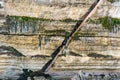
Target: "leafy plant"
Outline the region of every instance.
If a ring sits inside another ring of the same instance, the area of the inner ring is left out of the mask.
[[[105,17],[99,18],[94,20],[90,19],[89,22],[89,23],[98,24],[102,24],[102,27],[109,30],[110,31],[112,31],[115,25],[116,26],[118,24],[120,24],[120,19],[116,18],[112,18],[112,17],[107,16]]]
[[[105,29],[108,29],[110,31],[113,29],[116,24],[120,24],[120,19],[116,18],[112,18],[108,16],[107,16],[103,18],[99,18],[99,21]]]
[[[80,36],[81,37],[90,37],[95,36],[95,33],[87,32],[79,32],[75,34],[73,38],[74,40],[78,40]]]
[[[107,16],[103,18],[99,18],[100,22],[104,28],[109,30],[110,32],[113,28],[114,24],[112,21],[112,18]]]
[[[61,36],[65,37],[70,33],[64,30],[45,30],[44,33],[46,36]]]

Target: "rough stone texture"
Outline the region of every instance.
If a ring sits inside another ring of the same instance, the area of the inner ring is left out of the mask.
[[[62,0],[35,0],[37,1],[31,0],[8,0],[6,1],[5,2],[5,11],[6,15],[11,15],[26,16],[42,18],[53,19],[57,20],[62,19],[70,18],[74,19],[78,19],[86,12],[90,5],[91,4],[96,0],[64,0],[66,1]],[[97,15],[95,14],[97,16],[106,16],[108,15],[113,17],[120,18],[119,13],[119,4],[120,6],[119,2],[112,3],[112,4],[106,0],[104,0],[104,4],[98,8]]]
[[[0,15],[4,15],[4,1],[2,0],[0,2]]]
[[[45,42],[43,37],[42,41],[41,39],[41,45],[39,45],[39,43],[38,36],[19,36],[15,35],[17,36],[13,35],[15,36],[11,35],[5,36],[4,35],[0,35],[0,45],[3,45],[12,46],[17,49],[22,53],[25,55],[39,55],[37,54],[41,55],[39,54],[44,55],[42,54],[46,55],[50,55],[52,52],[53,51],[54,51],[57,46],[60,45],[62,37],[60,40],[60,37],[51,37],[49,42]]]
[[[65,56],[60,57],[57,61],[54,69],[56,70],[63,69],[71,69],[69,70],[78,69],[120,69],[119,64],[120,61],[113,58],[119,58],[120,56],[120,31],[119,24],[117,30],[115,29],[111,32],[110,32],[106,29],[103,28],[101,24],[95,24],[87,22],[81,30],[81,32],[85,32],[94,33],[95,35],[95,37],[85,37],[83,36],[79,37],[79,40],[75,40],[71,41],[70,45],[62,52]],[[32,17],[36,17],[46,19],[52,19],[57,20],[52,22],[48,21],[45,21],[41,22],[42,28],[44,28],[44,30],[63,30],[68,31],[70,32],[73,28],[73,24],[74,26],[75,22],[71,22],[69,23],[58,21],[59,20],[67,19],[68,18],[75,19],[79,19],[88,9],[90,5],[86,6],[88,4],[84,5],[79,5],[79,3],[76,7],[75,4],[72,3],[72,5],[68,4],[65,4],[65,6],[58,4],[60,2],[56,2],[53,4],[45,4],[45,2],[44,1],[44,5],[39,3],[30,2],[27,0],[20,0],[22,2],[19,2],[19,0],[9,0],[5,5],[6,7],[6,15],[28,16]],[[13,33],[11,30],[11,35],[0,35],[0,45],[7,45],[12,46],[25,55],[29,56],[32,55],[42,54],[45,55],[49,55],[60,45],[64,38],[65,37],[57,36],[50,36],[50,40],[48,36],[41,35],[41,33],[39,33],[33,34],[32,32],[28,31],[30,34],[29,36],[23,35],[18,35],[22,33],[19,32],[15,33],[13,29]],[[100,58],[100,59],[93,57],[91,58],[87,56],[89,53],[93,53],[112,56],[112,59],[111,57],[107,59]],[[96,18],[96,15],[99,16],[106,16],[107,12],[108,12],[108,8],[103,8],[104,6],[99,7],[101,8],[94,16],[93,14],[92,18]],[[76,56],[71,56],[70,52],[74,52],[74,53],[82,55],[82,57]],[[39,40],[39,35],[43,36],[42,37],[42,40]],[[37,66],[33,68],[41,68]],[[48,40],[44,39],[47,38],[48,38]],[[100,15],[103,14],[104,11],[104,15]],[[68,1],[66,0],[65,0],[63,1]],[[43,31],[43,29],[40,30]],[[31,67],[32,66],[28,67],[31,68]],[[81,1],[83,0],[79,0]],[[41,42],[41,46],[40,44]]]
[[[77,22],[72,22],[67,23],[65,22],[59,21],[57,20],[69,19],[67,18],[75,19],[79,19],[88,9],[90,5],[86,5],[93,3],[94,0],[90,1],[91,0],[82,1],[83,3],[87,3],[85,4],[81,4],[81,1],[74,1],[76,0],[69,1],[65,1],[67,2],[60,0],[62,1],[42,1],[42,0],[38,2],[27,0],[22,1],[22,0],[9,0],[5,2],[5,7],[6,15],[12,15],[25,16],[36,17],[46,19],[52,19],[57,21],[44,21],[40,22],[37,26],[37,27],[40,26],[43,28],[39,31],[46,30],[64,30],[69,32],[73,29],[73,25]],[[72,51],[77,53],[86,54],[93,52],[100,54],[104,54],[107,55],[109,54],[113,56],[117,56],[119,55],[119,45],[120,47],[119,40],[120,35],[119,37],[120,32],[119,29],[115,32],[110,32],[107,30],[102,28],[102,25],[100,24],[87,23],[81,30],[83,32],[94,33],[96,37],[86,37],[82,36],[78,38],[81,40],[72,41],[70,44],[69,48],[64,51],[64,52],[68,51]],[[56,36],[51,36],[49,40],[47,42],[43,35],[42,41],[39,41],[39,35],[30,35],[34,33],[31,31],[27,31],[27,33],[22,33],[23,34],[30,34],[29,36],[25,36],[15,35],[1,37],[2,39],[0,40],[4,42],[1,43],[6,43],[9,45],[14,46],[18,49],[24,53],[33,54],[49,54],[49,56],[60,43],[61,45],[62,40],[64,39],[63,37],[59,38],[59,36],[55,37]],[[109,9],[103,6],[101,6],[97,12],[97,14],[92,17],[93,19],[96,15],[100,16],[102,14],[101,11],[105,13],[106,14]],[[18,32],[15,32],[13,27],[12,29],[11,27],[10,33],[13,34],[21,34],[21,33],[19,30],[20,26],[21,25],[17,26]],[[110,10],[112,6],[113,5],[106,1],[105,1],[104,5],[110,5]],[[42,33],[40,32],[36,32],[35,34]],[[106,9],[101,9],[104,7]],[[113,52],[117,54],[115,55],[113,53]],[[107,11],[102,11],[102,10],[106,10]],[[11,25],[14,26],[14,25],[15,24]],[[62,5],[59,4],[61,3]],[[41,42],[41,47],[40,45]],[[33,53],[30,52],[32,51]],[[80,6],[79,4],[80,2]],[[119,24],[118,27],[119,28]]]
[[[120,66],[119,61],[120,63],[119,59],[101,59],[103,58],[99,59],[101,58],[96,59],[88,57],[78,57],[72,56],[66,55],[68,56],[64,56],[62,57],[57,59],[56,63],[53,68],[55,70],[96,70],[94,69],[101,70],[105,70],[103,69],[107,70],[111,69],[112,71],[112,69],[114,70],[117,69],[115,70],[119,69],[119,64]]]
[[[56,4],[49,5],[51,4],[48,5],[44,4],[37,4],[36,2],[28,0],[23,1],[19,0],[17,0],[21,2],[16,2],[16,0],[14,1],[7,1],[5,4],[5,9],[6,15],[13,15],[26,16],[35,17],[42,18],[40,17],[47,19],[52,19],[59,20],[68,18],[75,19],[79,19],[87,10],[89,6],[86,7],[84,4],[83,7],[81,5],[80,7],[78,3],[76,7],[74,3],[72,4],[71,2],[71,5],[66,4],[62,4],[64,5],[61,4],[65,2],[61,2]]]

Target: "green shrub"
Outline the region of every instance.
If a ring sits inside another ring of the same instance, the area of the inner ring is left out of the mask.
[[[61,36],[65,37],[70,33],[64,30],[45,30],[44,33],[46,36]]]
[[[107,17],[99,18],[94,20],[90,19],[89,22],[89,23],[98,24],[102,24],[102,27],[109,30],[110,31],[112,31],[115,25],[116,26],[118,24],[120,24],[120,19],[116,18],[111,18],[113,17],[105,16]]]
[[[114,24],[112,20],[114,20],[110,17],[107,16],[103,18],[99,18],[100,22],[104,28],[109,30],[110,32],[113,28]]]
[[[74,35],[73,40],[78,40],[80,36],[81,37],[91,37],[95,36],[95,33],[89,32],[79,32]]]

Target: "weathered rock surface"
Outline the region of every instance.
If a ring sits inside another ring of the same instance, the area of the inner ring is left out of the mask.
[[[41,69],[42,66],[47,62],[50,57],[49,57],[54,50],[61,44],[64,39],[68,34],[66,33],[70,33],[73,28],[76,21],[64,21],[65,19],[78,20],[88,9],[90,5],[84,4],[75,4],[78,3],[82,3],[80,2],[74,2],[67,3],[68,0],[65,1],[67,2],[62,1],[63,4],[60,5],[61,2],[57,0],[53,3],[49,2],[50,3],[46,3],[46,2],[41,0],[42,3],[36,3],[29,0],[9,0],[5,3],[6,9],[6,15],[26,16],[42,18],[43,20],[36,22],[37,23],[32,22],[24,23],[17,21],[12,20],[9,22],[16,22],[14,23],[15,24],[11,23],[13,25],[4,25],[5,19],[0,18],[1,19],[0,31],[2,31],[0,35],[0,46],[2,45],[7,46],[11,46],[13,47],[28,57],[17,60],[19,59],[17,58],[14,59],[1,57],[0,59],[1,63],[0,70],[4,70],[0,72],[2,73],[3,71],[5,76],[12,74],[10,73],[12,69],[12,71],[17,70],[15,74],[12,75],[19,75],[16,73],[22,70],[21,66],[24,66],[24,68],[29,68],[33,70],[36,70]],[[109,32],[108,30],[103,28],[101,24],[95,23],[89,23],[89,21],[88,21],[81,30],[80,33],[87,33],[87,35],[82,35],[72,40],[68,47],[62,52],[55,65],[54,66],[53,70],[74,70],[87,69],[114,70],[119,70],[120,60],[119,61],[120,55],[120,25],[117,25],[117,28],[114,28],[113,31]],[[114,17],[111,13],[115,8],[116,10],[114,14],[118,15],[119,11],[118,12],[118,7],[114,7],[112,3],[107,2],[105,3],[110,5],[109,7],[101,6],[95,15],[92,16],[92,20],[93,19],[100,16],[101,17],[106,16],[108,12],[110,16]],[[8,34],[2,34],[3,30],[7,30]],[[46,37],[46,34],[51,34],[53,31],[55,35],[47,35]],[[88,4],[89,2],[90,4],[95,0],[89,0]],[[60,30],[64,31],[66,32],[59,32]],[[87,55],[92,54],[92,57]],[[31,26],[28,24],[31,23]],[[58,35],[56,34],[60,34],[60,36]],[[16,69],[16,65],[18,68]],[[79,0],[82,1],[84,0]]]

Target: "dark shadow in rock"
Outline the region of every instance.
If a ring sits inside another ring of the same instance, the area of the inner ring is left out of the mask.
[[[82,57],[83,56],[78,53],[76,53],[72,51],[71,52],[70,50],[69,55]]]
[[[78,53],[76,53],[72,51],[71,51],[68,53],[68,55],[81,57],[83,56]],[[67,54],[60,54],[59,57],[66,56]]]
[[[5,54],[9,56],[14,56],[21,57],[25,57],[25,55],[24,55],[13,47],[9,46],[0,46],[0,55],[5,55]]]
[[[94,53],[90,53],[86,56],[97,58],[110,58],[110,59],[114,57],[110,55],[106,55]]]
[[[30,80],[34,80],[34,77],[45,77],[46,79],[50,79],[51,80],[51,75],[45,73],[40,71],[36,71],[34,72],[31,70],[27,69],[23,69],[23,72],[17,80],[27,80],[28,76],[29,77],[32,79]]]
[[[8,31],[0,30],[0,34],[7,35],[10,33]]]
[[[31,58],[50,58],[50,56],[44,55],[35,55],[31,56]]]
[[[39,71],[36,71],[32,73],[31,76],[36,77],[45,77],[47,79],[51,80],[52,78],[52,76],[43,72]]]
[[[0,17],[6,17],[2,14],[0,14]]]
[[[66,56],[66,54],[60,54],[59,57]]]

